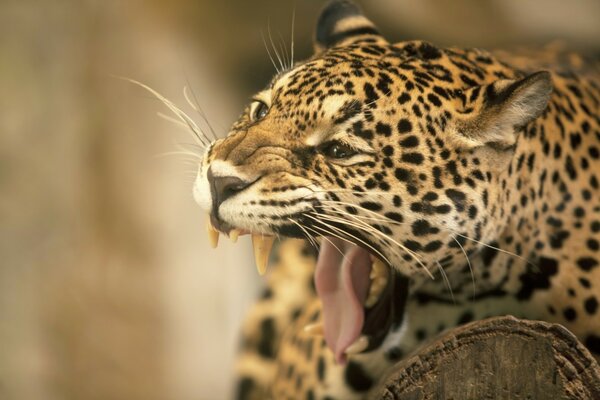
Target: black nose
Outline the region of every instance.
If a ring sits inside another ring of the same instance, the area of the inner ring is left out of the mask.
[[[246,181],[234,176],[214,176],[211,168],[210,167],[207,173],[207,178],[209,182],[211,191],[213,212],[217,216],[220,204],[243,190],[251,184],[251,182]]]

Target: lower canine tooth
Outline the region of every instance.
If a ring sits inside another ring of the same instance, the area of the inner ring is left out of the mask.
[[[209,216],[207,223],[207,231],[210,243],[212,248],[216,248],[218,245],[219,237],[219,233],[214,227],[211,222],[210,218]]]
[[[270,254],[275,238],[272,236],[264,236],[260,234],[253,234],[252,239],[254,251],[256,267],[259,275],[264,275],[267,269]]]
[[[240,232],[240,231],[236,229],[232,229],[229,234],[229,237],[232,242],[236,243],[238,239]]]
[[[369,344],[368,339],[365,335],[362,335],[345,350],[345,354],[349,355],[356,354],[360,353],[367,349],[367,348]]]
[[[369,276],[371,281],[367,297],[365,303],[365,307],[369,308],[375,305],[379,299],[386,286],[389,277],[389,273],[388,268],[384,265],[382,261],[372,255],[372,266],[371,271]]]
[[[323,323],[319,322],[315,323],[307,324],[303,329],[304,333],[310,336],[322,336],[323,334]]]

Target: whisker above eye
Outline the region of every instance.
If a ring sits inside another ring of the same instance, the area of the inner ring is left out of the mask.
[[[285,67],[281,57],[278,52],[273,40],[270,27],[270,22],[268,19],[267,24],[267,30],[271,46],[276,56],[278,61],[281,68],[281,72],[285,71]]]
[[[192,109],[197,112],[204,122],[209,129],[215,141],[216,140],[219,139],[210,123],[206,114],[200,106],[198,99],[194,91],[188,86],[184,86],[183,90],[183,94],[186,100]],[[194,101],[192,102],[187,92],[188,88],[192,93]]]
[[[296,5],[294,4],[292,15],[291,32],[291,47],[290,51],[291,53],[290,68],[293,68],[294,64],[294,43],[295,19]]]
[[[116,77],[118,78],[127,81],[144,89],[153,95],[157,99],[163,103],[183,124],[187,125],[193,134],[194,139],[197,140],[199,144],[206,146],[210,144],[210,140],[193,120],[193,119],[171,101],[159,93],[159,92],[145,84],[133,79],[124,77]]]
[[[281,72],[277,66],[272,55],[271,56],[271,51],[270,51],[268,46],[263,32],[261,30],[261,36],[265,49],[267,52],[270,60],[272,64],[275,69],[277,74],[280,74]]]

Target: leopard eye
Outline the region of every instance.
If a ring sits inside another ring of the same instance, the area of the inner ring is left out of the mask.
[[[339,142],[332,142],[325,144],[322,148],[321,152],[326,156],[332,159],[343,159],[348,158],[356,154],[357,154],[356,150],[349,146],[343,143]]]
[[[261,101],[257,100],[256,100],[254,101],[253,101],[250,107],[250,118],[254,123],[254,121],[258,121],[264,118],[267,114],[269,110],[267,104]]]

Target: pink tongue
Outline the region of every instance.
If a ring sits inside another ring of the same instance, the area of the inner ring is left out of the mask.
[[[371,262],[368,252],[360,247],[336,238],[323,238],[316,267],[315,278],[316,291],[323,305],[324,334],[327,345],[333,352],[338,363],[344,363],[346,359],[344,352],[360,335],[364,321],[364,314],[363,305],[367,296],[370,282],[369,277]]]

